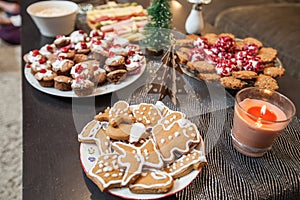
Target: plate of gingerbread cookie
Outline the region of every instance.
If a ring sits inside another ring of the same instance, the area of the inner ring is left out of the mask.
[[[285,71],[280,60],[277,56],[277,50],[270,47],[266,47],[257,39],[249,37],[243,39],[237,38],[232,34],[224,33],[217,35],[212,32],[200,37],[196,37],[180,40],[177,42],[179,47],[177,53],[180,59],[184,73],[196,79],[213,82],[213,81],[221,83],[226,89],[238,90],[247,87],[252,86],[274,90],[279,88],[276,78],[284,75]]]
[[[204,143],[196,125],[189,120],[184,113],[171,110],[160,101],[155,104],[142,103],[135,105],[130,105],[124,101],[118,101],[112,107],[108,107],[104,112],[97,115],[86,125],[78,135],[78,140],[80,143],[80,159],[84,170],[87,176],[98,186],[100,191],[105,192],[107,191],[113,195],[129,199],[157,199],[177,193],[189,185],[198,175],[207,163],[204,151]]]
[[[61,35],[57,36],[51,44],[46,44],[39,49],[35,49],[30,51],[23,56],[25,63],[24,74],[28,82],[35,88],[43,92],[53,95],[65,97],[73,97],[96,96],[113,92],[121,89],[136,81],[143,73],[146,67],[146,59],[139,45],[130,43],[128,39],[111,36],[104,33],[98,30],[93,30],[87,33],[82,30],[76,30],[68,36]]]

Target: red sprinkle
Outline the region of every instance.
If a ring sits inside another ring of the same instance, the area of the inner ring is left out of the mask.
[[[32,55],[35,56],[39,55],[39,53],[40,55],[39,50],[35,49],[36,50],[32,50]]]
[[[42,69],[38,72],[42,73],[46,73],[48,71],[46,69]]]
[[[125,62],[126,64],[130,64],[131,62],[128,58]]]
[[[129,51],[128,54],[128,56],[133,56],[135,53],[135,51]]]
[[[42,57],[39,61],[40,64],[43,64],[47,62],[47,59],[44,57]]]

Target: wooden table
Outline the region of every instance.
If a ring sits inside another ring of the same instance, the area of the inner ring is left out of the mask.
[[[77,131],[74,123],[72,109],[72,99],[48,95],[33,88],[26,80],[22,73],[23,116],[23,200],[30,200],[36,199],[43,200],[58,200],[107,199],[119,199],[107,193],[102,193],[93,182],[88,179],[82,169],[79,156],[79,144],[77,140]],[[22,7],[23,24],[22,31],[22,55],[47,43],[53,41],[53,39],[41,36],[33,22],[27,14],[25,10],[28,5],[36,1],[31,0],[29,1],[21,1]],[[297,115],[299,118],[300,104],[300,81],[292,78],[287,75],[279,80],[280,87],[280,91],[290,97],[298,109]],[[183,6],[174,12],[174,26],[180,31],[184,31],[184,22],[191,8]],[[110,104],[111,93],[94,98],[96,103],[95,108],[97,112],[102,111]],[[176,198],[175,194],[167,199],[183,198],[186,193],[180,193]],[[209,181],[209,176],[204,171],[203,181]],[[201,197],[201,194],[195,194],[196,196]],[[139,1],[145,4],[146,1]],[[23,61],[22,70],[25,64]],[[195,197],[186,197],[189,199]]]

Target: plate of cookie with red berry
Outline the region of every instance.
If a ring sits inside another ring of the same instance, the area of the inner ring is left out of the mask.
[[[136,81],[142,74],[146,67],[146,59],[139,45],[130,43],[128,39],[108,35],[98,30],[92,30],[88,33],[82,30],[76,30],[67,36],[63,35],[58,35],[51,44],[46,44],[39,49],[35,49],[30,51],[23,56],[25,63],[24,73],[27,80],[33,87],[43,92],[53,95],[65,97],[74,97],[95,96],[110,93],[121,89]]]
[[[178,56],[182,64],[184,73],[199,80],[220,82],[225,88],[229,89],[238,90],[247,87],[252,86],[274,90],[279,88],[276,78],[283,76],[285,72],[281,62],[277,56],[277,50],[271,47],[265,47],[262,42],[252,37],[248,37],[243,39],[237,38],[232,34],[228,33],[223,33],[218,35],[213,33],[208,33],[199,37],[193,37],[176,41],[179,47],[177,51]]]
[[[160,101],[154,104],[146,103],[131,105],[124,101],[118,101],[108,108],[94,117],[82,130],[78,135],[78,140],[80,143],[80,159],[84,170],[87,176],[99,187],[99,191],[111,193],[113,195],[129,199],[157,199],[177,193],[189,185],[199,174],[207,162],[204,150],[204,143],[196,125],[189,120],[184,113],[171,110]]]

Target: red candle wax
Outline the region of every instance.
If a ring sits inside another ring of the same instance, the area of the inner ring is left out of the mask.
[[[258,118],[260,118],[264,120],[275,121],[277,120],[277,118],[276,114],[272,112],[268,109],[266,108],[264,111],[263,106],[254,106],[252,107],[251,107],[246,111],[250,114]],[[252,118],[251,119],[256,121],[258,119]]]

